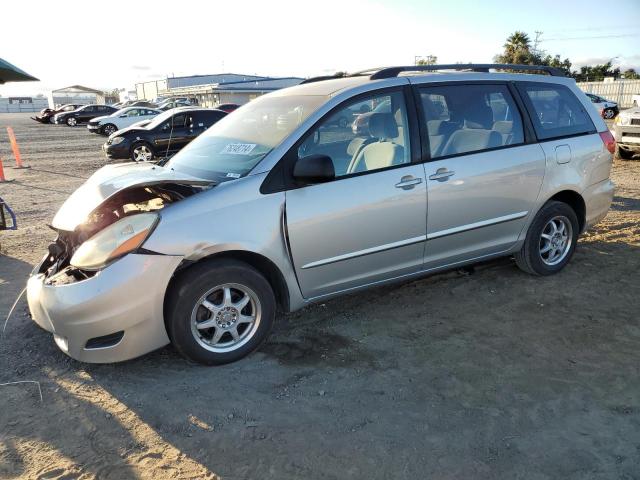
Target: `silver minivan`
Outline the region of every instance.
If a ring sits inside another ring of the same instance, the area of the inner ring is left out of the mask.
[[[147,162],[102,167],[64,203],[51,222],[59,235],[28,280],[28,301],[33,320],[53,334],[57,345],[72,358],[89,362],[113,362],[133,358],[170,343],[185,357],[208,365],[234,361],[254,351],[268,336],[278,311],[287,312],[357,289],[416,277],[500,256],[515,256],[515,263],[527,273],[545,276],[561,271],[573,254],[579,234],[606,216],[615,189],[609,177],[615,142],[602,119],[573,81],[554,68],[507,65],[447,65],[387,68],[334,79],[316,79],[257,98],[214,125],[163,165]],[[333,121],[348,116],[353,124]]]

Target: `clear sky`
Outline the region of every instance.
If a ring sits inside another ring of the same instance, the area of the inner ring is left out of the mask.
[[[436,55],[440,63],[467,62],[489,62],[501,50],[507,35],[516,30],[524,30],[534,39],[536,30],[542,31],[540,47],[549,53],[569,57],[575,66],[604,62],[613,58],[615,65],[640,69],[640,0],[579,1],[559,0],[512,1],[492,0],[302,0],[162,1],[158,0],[52,1],[15,0],[3,2],[0,12],[0,57],[41,79],[38,83],[0,85],[0,96],[29,95],[75,84],[96,88],[132,88],[136,82],[168,76],[230,72],[278,76],[308,76],[390,65],[413,64],[415,55]]]

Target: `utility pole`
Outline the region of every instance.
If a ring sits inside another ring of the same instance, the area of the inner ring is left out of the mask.
[[[542,42],[541,37],[543,33],[542,31],[535,30],[535,36],[533,48],[533,52],[535,55],[539,55],[538,45]]]

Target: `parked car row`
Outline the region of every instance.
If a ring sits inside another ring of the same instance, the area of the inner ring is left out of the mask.
[[[65,124],[72,127],[87,123],[88,132],[104,135],[109,138],[101,149],[109,159],[129,159],[136,162],[157,160],[171,156],[208,128],[239,106],[235,104],[219,105],[226,110],[191,106],[180,106],[185,101],[181,99],[171,99],[154,107],[147,106],[157,104],[144,101],[132,102],[130,106],[118,109],[108,105],[86,105],[68,104],[55,109],[46,109],[33,119],[41,123]]]

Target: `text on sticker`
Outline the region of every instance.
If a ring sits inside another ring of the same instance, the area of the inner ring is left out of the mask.
[[[227,144],[220,153],[227,154],[231,154],[248,155],[256,146],[256,144],[231,143],[233,144]]]

